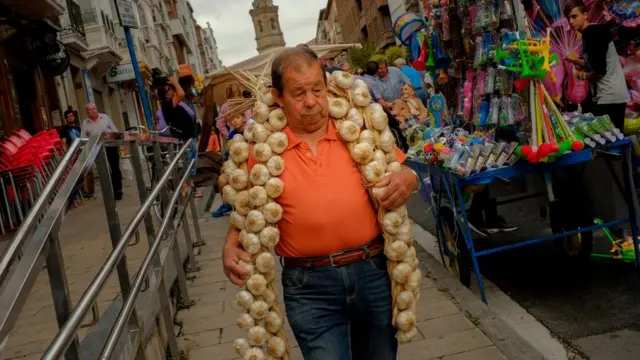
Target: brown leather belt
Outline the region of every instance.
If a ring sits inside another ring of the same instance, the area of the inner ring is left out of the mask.
[[[379,255],[383,253],[384,243],[382,236],[380,236],[363,246],[358,248],[343,250],[325,257],[307,258],[281,258],[283,267],[294,268],[317,267],[331,266],[336,267],[342,266],[354,263],[361,260],[365,260]]]

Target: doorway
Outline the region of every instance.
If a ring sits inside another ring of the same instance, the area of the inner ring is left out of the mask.
[[[34,81],[33,72],[31,71],[18,68],[12,68],[11,71],[20,113],[20,124],[16,124],[34,135],[37,131],[35,122],[36,118],[34,111],[36,107],[37,92]]]

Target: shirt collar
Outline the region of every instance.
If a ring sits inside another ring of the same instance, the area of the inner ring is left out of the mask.
[[[298,139],[295,135],[290,128],[290,126],[286,126],[283,130],[283,133],[287,135],[288,139],[288,145],[287,150],[292,149],[302,143],[302,140]],[[327,134],[320,139],[322,140],[338,140],[337,131],[333,122],[329,119],[328,124]]]

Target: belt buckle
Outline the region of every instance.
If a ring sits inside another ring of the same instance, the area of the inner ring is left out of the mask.
[[[371,258],[370,250],[368,246],[365,246],[362,248],[364,252],[362,259],[364,260],[367,260]]]
[[[332,267],[336,267],[337,266],[334,261],[334,256],[339,256],[344,254],[345,252],[344,250],[333,254],[329,255],[330,264]]]

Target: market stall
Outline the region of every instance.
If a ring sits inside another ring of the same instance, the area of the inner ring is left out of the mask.
[[[582,70],[564,59],[582,52],[580,37],[571,30],[562,14],[563,1],[533,1],[533,11],[521,12],[521,4],[509,1],[424,1],[425,17],[410,13],[401,16],[394,25],[395,34],[410,50],[411,63],[415,69],[428,72],[433,80],[435,89],[428,102],[429,117],[407,131],[410,163],[424,180],[423,195],[434,215],[443,263],[469,287],[471,270],[475,273],[483,301],[487,301],[477,257],[548,241],[574,243],[575,255],[589,258],[592,248],[592,231],[614,227],[628,222],[631,236],[612,237],[611,257],[634,263],[640,268],[638,252],[637,200],[634,189],[632,157],[639,153],[636,136],[625,137],[621,128],[616,128],[608,115],[598,116],[579,111],[587,96],[588,84],[578,76]],[[510,198],[509,202],[538,197],[545,198],[552,234],[489,248],[478,249],[470,226],[468,208],[490,184],[514,182],[524,178],[538,180],[539,187]],[[605,177],[620,194],[627,214],[603,221],[593,216],[582,182],[589,182],[583,177],[584,169],[596,161],[606,164],[608,171],[598,179]],[[590,18],[595,21],[604,20],[604,12],[594,5]],[[602,5],[620,13],[619,7]]]

